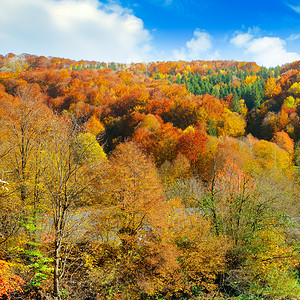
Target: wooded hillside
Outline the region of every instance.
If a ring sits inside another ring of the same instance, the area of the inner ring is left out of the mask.
[[[116,299],[300,299],[299,271],[300,143],[300,62],[269,69],[247,62],[223,61],[161,62],[145,64],[125,64],[79,61],[58,58],[8,54],[0,57],[0,295],[4,299]]]

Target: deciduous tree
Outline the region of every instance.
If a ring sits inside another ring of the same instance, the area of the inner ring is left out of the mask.
[[[54,270],[53,274],[54,286],[53,294],[56,299],[60,299],[61,281],[66,271],[66,262],[63,251],[69,233],[70,227],[76,219],[75,214],[78,208],[91,203],[93,197],[97,193],[91,193],[96,179],[101,173],[101,165],[105,159],[103,151],[97,142],[94,136],[88,133],[84,134],[79,133],[70,120],[57,118],[50,124],[50,129],[48,135],[48,139],[44,141],[43,154],[43,158],[42,163],[45,169],[43,176],[46,198],[49,202],[50,214],[53,220],[54,250],[53,256],[54,262]],[[73,239],[76,234],[72,231]]]
[[[95,213],[95,230],[94,234],[109,237],[105,242],[97,243],[89,260],[91,275],[98,287],[101,291],[111,290],[111,295],[118,295],[124,299],[140,299],[139,293],[154,295],[166,289],[171,288],[176,281],[179,266],[176,260],[176,249],[170,242],[167,234],[168,230],[167,217],[170,211],[168,205],[163,195],[163,190],[154,165],[142,152],[134,142],[120,144],[113,153],[110,159],[110,163],[104,187],[107,209]]]

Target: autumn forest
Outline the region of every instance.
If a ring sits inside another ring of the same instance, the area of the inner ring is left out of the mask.
[[[300,299],[300,105],[300,61],[273,68],[265,68],[249,62],[223,61],[190,61],[122,64],[72,60],[60,58],[10,53],[0,58],[0,299],[67,299],[85,300],[102,299],[123,300],[270,299]]]

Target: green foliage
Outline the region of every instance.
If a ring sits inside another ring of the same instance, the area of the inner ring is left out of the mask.
[[[60,294],[61,299],[68,299],[69,295],[69,293],[66,289],[62,289],[59,294]]]
[[[207,133],[211,136],[217,136],[217,131],[215,126],[211,119],[208,119],[207,124]]]
[[[253,83],[249,85],[244,85],[243,81],[247,74],[245,72],[232,70],[226,73],[222,72],[214,73],[209,71],[206,76],[201,77],[198,73],[191,74],[187,77],[182,77],[180,83],[185,83],[188,91],[196,95],[200,95],[209,94],[221,98],[225,98],[232,94],[233,96],[233,100],[231,105],[231,109],[236,112],[241,113],[241,108],[239,100],[244,99],[248,109],[259,108],[264,99],[264,82],[266,75],[261,78],[257,76],[257,80]],[[233,85],[234,77],[240,81],[240,86]],[[267,75],[269,73],[266,71]]]
[[[47,280],[52,274],[53,272],[53,268],[48,265],[53,262],[52,258],[43,257],[43,254],[39,251],[29,251],[31,250],[23,252],[26,254],[30,257],[31,263],[32,264],[27,265],[27,268],[32,270],[34,274],[31,281],[28,285],[35,286],[41,286],[43,282],[43,281]]]
[[[282,106],[283,107],[291,108],[296,107],[296,102],[293,96],[288,96],[284,101],[284,102]]]
[[[254,236],[250,246],[246,264],[246,270],[248,279],[251,283],[250,291],[255,294],[259,295],[260,294],[270,297],[277,297],[281,299],[289,296],[291,297],[300,298],[300,286],[291,269],[297,264],[297,259],[296,254],[293,248],[287,245],[282,234],[275,230],[266,229],[258,232]]]
[[[25,270],[30,273],[30,280],[28,283],[29,286],[38,287],[42,285],[43,281],[47,280],[49,276],[51,276],[53,271],[53,267],[51,265],[53,259],[46,256],[44,252],[40,251],[43,247],[43,242],[38,238],[38,234],[40,233],[43,228],[38,224],[42,218],[35,213],[33,217],[27,217],[22,223],[21,221],[21,226],[26,229],[27,234],[27,238],[24,243],[23,247],[19,249],[19,255],[22,257],[26,257],[27,262],[25,266]]]

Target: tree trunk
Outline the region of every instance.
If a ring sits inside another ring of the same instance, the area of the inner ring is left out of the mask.
[[[54,278],[53,276],[54,282],[54,299],[60,299],[60,295],[59,280],[59,269],[60,261],[61,247],[61,243],[59,238],[58,235],[55,239],[55,245],[54,264]]]

